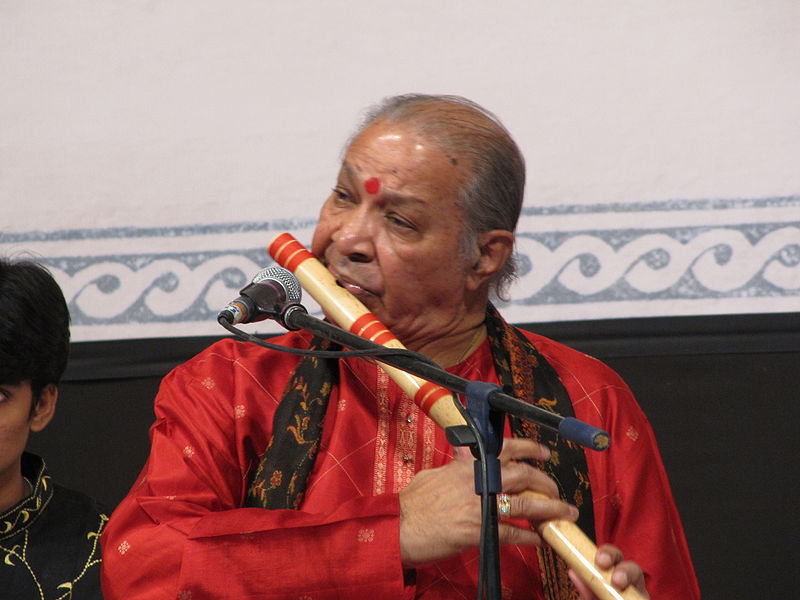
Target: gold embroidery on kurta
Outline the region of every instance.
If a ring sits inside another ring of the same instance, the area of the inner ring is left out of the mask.
[[[395,423],[397,434],[397,443],[392,462],[394,466],[394,481],[393,492],[396,493],[403,489],[411,480],[417,470],[415,466],[417,451],[417,431],[419,418],[418,409],[413,402],[405,393],[401,393],[395,409]]]
[[[377,405],[377,427],[375,449],[375,464],[373,484],[374,495],[379,495],[385,493],[386,486],[390,423],[391,416],[390,411],[390,404],[388,396],[388,387],[389,377],[380,367],[374,366],[377,371],[376,392],[375,396]]]

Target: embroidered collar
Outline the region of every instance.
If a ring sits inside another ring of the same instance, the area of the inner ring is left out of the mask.
[[[32,525],[43,511],[52,497],[53,491],[51,476],[47,473],[46,466],[43,459],[33,454],[25,452],[22,456],[22,474],[33,484],[33,493],[26,497],[6,511],[0,514],[0,540],[12,537],[22,532]]]

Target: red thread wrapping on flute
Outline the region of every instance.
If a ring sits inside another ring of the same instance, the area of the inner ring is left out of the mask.
[[[378,193],[380,190],[380,180],[376,177],[371,177],[364,182],[364,187],[366,192],[373,195]]]
[[[300,247],[302,248],[296,250],[287,261],[285,268],[293,272],[304,262],[309,259],[315,258],[314,255],[304,248]]]
[[[365,313],[353,322],[350,328],[350,332],[370,340],[378,344],[383,345],[397,338],[371,313]]]
[[[277,237],[269,246],[269,252],[279,265],[293,272],[296,270],[299,265],[310,258],[315,256],[304,247],[290,234],[284,233]]]
[[[370,323],[377,319],[372,313],[368,312],[357,318],[351,325],[350,328],[350,332],[356,335],[361,335],[360,332]]]
[[[268,249],[269,254],[280,264],[280,259],[278,258],[286,244],[297,241],[290,233],[282,233],[273,240],[269,246]]]
[[[414,402],[427,414],[435,403],[439,400],[445,397],[449,397],[451,394],[448,390],[438,385],[431,382],[425,382],[416,393],[414,397]]]
[[[282,266],[285,264],[288,253],[286,252],[287,248],[291,247],[296,241],[294,237],[287,233],[283,233],[274,240],[270,245],[268,249],[271,256]]]

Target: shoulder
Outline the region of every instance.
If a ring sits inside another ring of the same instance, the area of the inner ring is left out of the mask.
[[[82,493],[55,483],[42,457],[27,451],[21,457],[22,473],[33,484],[33,494],[23,501],[22,508],[27,514],[23,521],[30,519],[31,523],[45,516],[51,523],[50,528],[53,524],[66,523],[85,523],[91,529],[97,529],[99,523],[105,515],[105,510],[97,501]]]
[[[52,496],[44,496],[46,501],[31,527],[31,543],[39,548],[44,545],[57,547],[63,551],[73,552],[77,555],[83,552],[82,547],[89,553],[96,544],[96,539],[102,532],[108,519],[106,512],[98,502],[85,494],[54,483],[50,480],[47,485],[52,486]]]
[[[216,342],[185,362],[179,365],[169,372],[162,382],[162,386],[167,385],[185,384],[190,381],[198,381],[208,386],[211,378],[217,382],[227,380],[235,380],[240,375],[249,373],[254,376],[267,370],[271,372],[290,371],[294,368],[299,360],[299,356],[273,349],[269,349],[254,343],[227,338]],[[290,348],[307,348],[311,336],[305,332],[291,332],[280,336],[265,340],[271,344]]]
[[[292,355],[275,349],[269,349],[254,343],[229,338],[225,338],[213,344],[175,369],[174,371],[185,371],[204,367],[210,365],[218,366],[226,364],[252,364],[267,363],[271,365],[282,362],[295,363],[299,360],[296,355]],[[288,348],[307,348],[311,335],[305,332],[291,332],[264,340],[271,344]]]
[[[107,512],[103,506],[96,500],[79,491],[68,488],[58,484],[53,484],[53,497],[47,510],[54,513],[50,516],[56,517],[60,523],[72,523],[72,531],[90,532],[101,534],[108,518]],[[85,538],[82,534],[81,539]]]
[[[65,487],[59,484],[54,484],[54,492],[52,501],[59,509],[69,516],[83,520],[88,524],[95,524],[101,519],[107,516],[105,508],[93,498],[79,491]]]
[[[215,343],[172,370],[161,382],[156,400],[156,417],[163,417],[193,414],[197,411],[222,415],[235,413],[235,407],[247,402],[268,398],[278,398],[301,357],[274,349],[269,349],[253,343],[226,338]],[[268,339],[269,343],[290,348],[307,348],[311,336],[304,332],[292,332],[281,336]]]
[[[616,371],[598,359],[546,337],[518,328],[521,333],[530,341],[547,362],[551,365],[566,388],[575,409],[576,417],[597,424],[597,419],[606,422],[612,415],[623,412],[632,418],[643,419],[640,408],[627,384]]]
[[[580,373],[583,381],[597,385],[617,385],[627,387],[620,375],[610,367],[598,359],[549,338],[517,327],[517,330],[525,336],[562,377]]]

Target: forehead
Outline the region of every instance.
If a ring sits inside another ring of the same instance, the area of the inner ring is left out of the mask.
[[[464,176],[463,162],[448,154],[438,143],[405,124],[377,122],[364,129],[350,144],[343,161],[343,173],[362,182],[375,178],[379,179],[381,189],[388,189],[398,192],[413,190],[428,194],[456,196]]]

